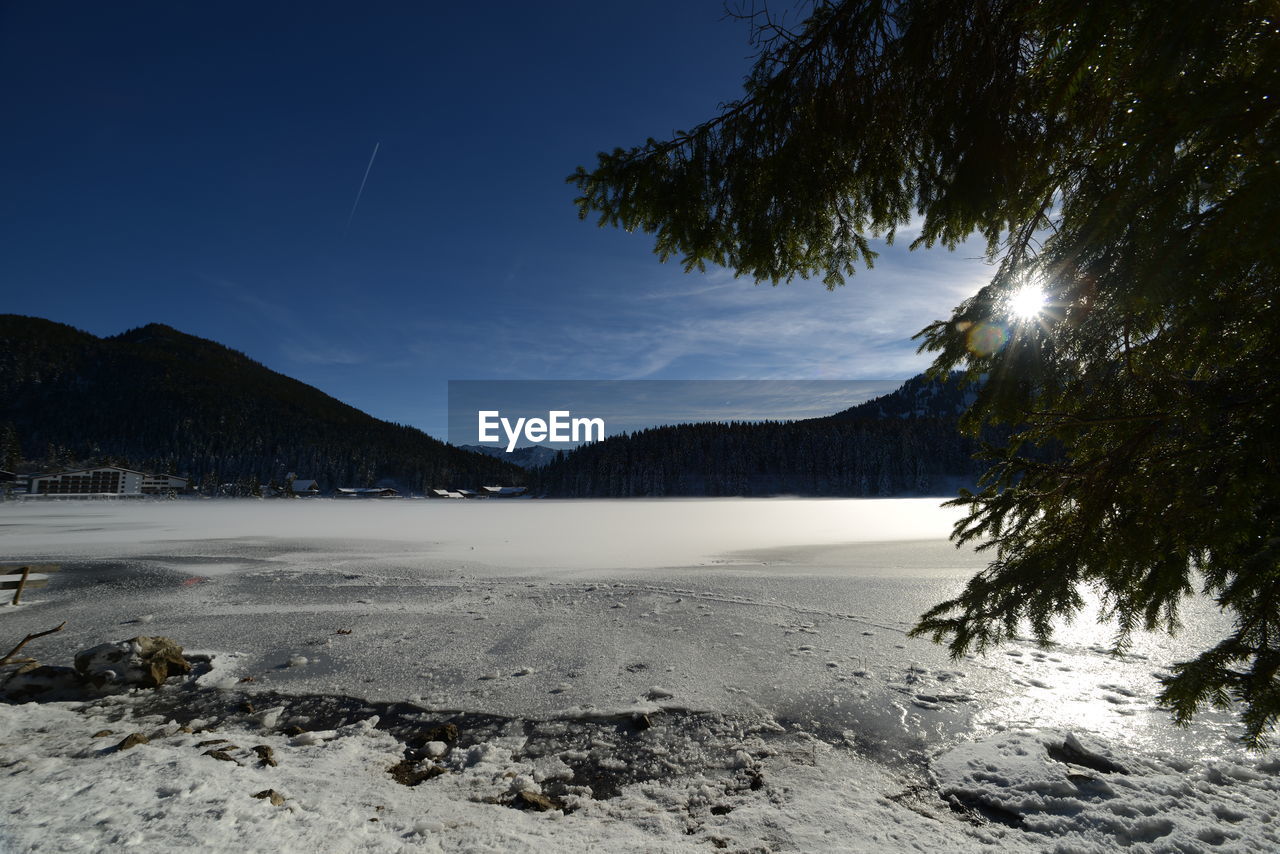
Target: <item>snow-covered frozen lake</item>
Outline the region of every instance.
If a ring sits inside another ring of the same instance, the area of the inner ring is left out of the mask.
[[[202,844],[243,850],[246,826],[264,834],[261,850],[310,846],[311,838],[347,840],[334,850],[623,850],[928,850],[935,847],[1100,850],[1123,844],[1162,850],[1252,850],[1280,845],[1277,761],[1238,750],[1230,716],[1208,714],[1188,730],[1176,730],[1154,703],[1157,673],[1220,635],[1224,618],[1204,603],[1189,603],[1180,637],[1141,636],[1122,658],[1107,654],[1112,630],[1086,618],[1069,625],[1050,649],[1018,641],[984,656],[951,661],[941,647],[905,635],[923,609],[957,592],[985,558],[946,542],[957,513],[933,500],[725,500],[637,501],[229,501],[12,503],[0,506],[0,551],[6,560],[61,561],[64,569],[17,608],[0,608],[0,628],[15,640],[67,620],[67,629],[32,644],[41,661],[66,664],[78,649],[140,635],[163,635],[215,657],[201,687],[278,699],[300,695],[354,698],[382,711],[383,729],[345,730],[317,744],[293,744],[253,717],[223,710],[220,732],[253,732],[299,754],[297,780],[281,767],[265,769],[296,788],[285,808],[257,800],[221,809]],[[0,825],[17,850],[37,850],[39,837],[61,840],[49,850],[96,850],[112,840],[180,849],[191,818],[171,796],[157,798],[150,777],[191,767],[208,791],[184,791],[186,805],[231,797],[231,765],[180,751],[188,735],[176,732],[134,750],[84,759],[85,745],[30,735],[52,713],[68,716],[59,733],[96,728],[119,704],[0,706],[0,755],[26,745],[1,790],[12,795],[80,776],[153,816],[95,833],[58,827],[86,816],[31,803]],[[386,731],[389,705],[406,702],[425,716],[489,715],[466,752],[454,747],[439,761],[451,774],[410,788],[391,782],[382,765],[367,783],[355,783],[378,762],[348,755],[358,743],[378,757],[402,747]],[[526,784],[573,803],[575,811],[523,812],[476,800],[476,791]],[[1069,765],[1034,746],[1062,742],[1068,732],[1127,768],[1124,776]],[[333,818],[342,786],[353,786],[385,808],[349,823]],[[624,745],[600,721],[633,719],[645,712],[645,728]],[[529,735],[530,724],[565,728],[559,742]],[[941,795],[952,795],[969,808],[950,810]]]

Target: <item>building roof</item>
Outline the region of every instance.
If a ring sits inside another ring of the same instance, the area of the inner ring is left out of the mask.
[[[129,469],[118,466],[97,466],[95,467],[61,471],[52,473],[34,474],[29,477],[33,480],[41,478],[58,477],[66,475],[71,475],[87,473],[95,471],[109,470],[135,474],[145,477],[150,476],[143,472]]]

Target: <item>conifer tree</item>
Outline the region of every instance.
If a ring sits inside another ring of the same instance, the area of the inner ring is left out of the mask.
[[[927,612],[915,631],[948,642],[953,654],[994,645],[1025,629],[1047,642],[1055,620],[1082,608],[1082,586],[1098,590],[1122,647],[1133,629],[1177,628],[1181,602],[1196,590],[1214,598],[1235,623],[1228,635],[1165,678],[1161,698],[1183,722],[1207,704],[1240,708],[1247,742],[1261,745],[1280,715],[1280,387],[1275,377],[1280,335],[1275,309],[1280,217],[1280,8],[1274,0],[1079,2],[1060,0],[821,0],[794,29],[757,17],[758,56],[741,97],[689,132],[604,154],[574,174],[580,215],[655,234],[655,252],[695,270],[716,263],[762,283],[816,277],[833,287],[875,259],[870,237],[892,238],[915,215],[923,220],[913,247],[954,246],[975,233],[984,241],[995,272],[986,287],[920,334],[939,375],[956,368],[987,377],[963,422],[968,431],[1004,424],[1009,440],[989,449],[983,485],[954,502],[968,510],[954,537],[990,549],[992,561],[959,596]]]
[[[21,446],[16,430],[11,423],[4,423],[0,428],[0,470],[16,472],[22,459]]]

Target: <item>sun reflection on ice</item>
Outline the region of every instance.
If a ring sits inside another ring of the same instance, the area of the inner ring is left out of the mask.
[[[1188,730],[1170,727],[1170,713],[1158,705],[1159,676],[1169,662],[1182,659],[1222,628],[1222,618],[1208,605],[1187,602],[1183,632],[1173,638],[1161,633],[1135,632],[1127,649],[1114,654],[1114,623],[1098,622],[1102,602],[1093,591],[1081,591],[1087,605],[1074,621],[1056,626],[1053,645],[1041,647],[1029,639],[1020,639],[987,653],[988,664],[1008,675],[1007,691],[998,691],[980,717],[979,724],[997,730],[1020,726],[1087,732],[1146,751],[1174,751],[1185,757],[1213,757],[1238,733],[1239,726],[1231,715],[1210,710],[1201,713]]]

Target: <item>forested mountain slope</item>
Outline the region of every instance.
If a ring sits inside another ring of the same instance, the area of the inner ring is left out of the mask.
[[[548,495],[571,497],[811,495],[822,496],[876,496],[953,493],[959,484],[973,484],[986,466],[972,459],[978,444],[957,431],[958,416],[972,399],[956,377],[937,383],[917,376],[892,393],[826,417],[792,422],[706,423],[651,428],[581,447],[531,474],[537,490]]]
[[[307,385],[276,372],[227,347],[156,323],[103,339],[60,323],[29,317],[0,314],[0,429],[12,428],[27,462],[47,466],[106,461],[192,477],[195,485],[280,481],[290,472],[319,481],[322,488],[393,483],[402,489],[522,482],[523,471],[504,462],[451,447],[414,428],[376,419]]]

